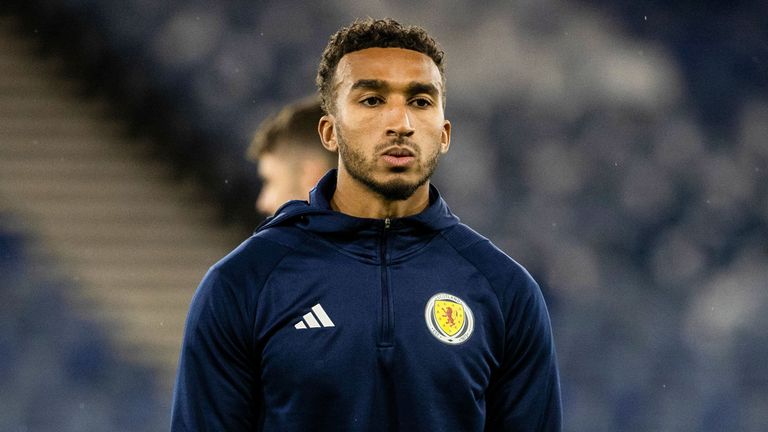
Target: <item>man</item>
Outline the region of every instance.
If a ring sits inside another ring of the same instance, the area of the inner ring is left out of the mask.
[[[288,105],[275,115],[269,117],[260,125],[248,150],[247,157],[258,164],[259,175],[263,181],[256,205],[257,210],[266,215],[273,215],[281,205],[291,200],[306,200],[309,191],[326,172],[336,166],[336,155],[325,150],[320,143],[317,130],[319,120],[324,114],[317,97],[310,97]]]
[[[332,36],[322,58],[317,80],[326,113],[318,124],[324,147],[339,153],[339,168],[325,175],[311,193],[309,202],[293,201],[260,227],[253,236],[209,270],[195,295],[188,318],[175,393],[172,427],[173,431],[443,431],[559,431],[561,420],[559,380],[548,314],[539,287],[523,268],[457,219],[429,180],[440,156],[449,150],[451,125],[444,117],[443,53],[432,38],[420,27],[404,27],[391,19],[358,21]]]

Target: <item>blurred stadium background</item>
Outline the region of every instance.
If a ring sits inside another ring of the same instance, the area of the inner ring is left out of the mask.
[[[453,149],[443,160],[435,181],[456,213],[529,268],[542,285],[550,306],[561,365],[566,431],[768,431],[768,2],[693,2],[576,0],[468,1],[263,1],[33,0],[3,2],[0,12],[0,431],[154,431],[167,429],[171,387],[184,316],[193,290],[207,268],[242,239],[260,222],[252,207],[260,185],[254,167],[242,156],[257,124],[281,105],[312,92],[316,63],[330,33],[359,16],[386,16],[427,27],[447,51],[448,115],[454,126]]]

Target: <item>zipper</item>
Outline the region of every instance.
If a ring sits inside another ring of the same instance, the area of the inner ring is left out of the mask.
[[[389,280],[387,259],[388,233],[391,226],[391,218],[386,218],[383,222],[383,228],[380,243],[380,261],[381,283],[381,323],[378,347],[391,347],[393,344],[393,321]]]

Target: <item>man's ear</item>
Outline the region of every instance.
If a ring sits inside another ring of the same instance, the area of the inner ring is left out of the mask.
[[[338,152],[338,145],[335,124],[335,117],[332,115],[325,115],[320,118],[318,125],[318,132],[323,146],[328,150],[334,152]]]
[[[440,152],[444,154],[449,150],[451,137],[451,124],[449,120],[444,120],[443,128],[441,133]]]

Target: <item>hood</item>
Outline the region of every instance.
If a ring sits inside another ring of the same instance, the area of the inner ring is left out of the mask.
[[[378,262],[381,258],[380,251],[385,250],[387,254],[385,258],[389,261],[396,261],[402,259],[424,247],[438,233],[459,223],[458,217],[453,214],[434,186],[430,184],[429,206],[420,213],[409,217],[390,219],[389,228],[385,228],[385,222],[381,219],[359,218],[331,210],[330,202],[336,187],[337,169],[328,172],[310,192],[310,201],[290,201],[282,206],[273,217],[268,218],[256,231],[279,226],[293,226],[309,232],[330,242],[346,254],[350,254],[363,261]]]

